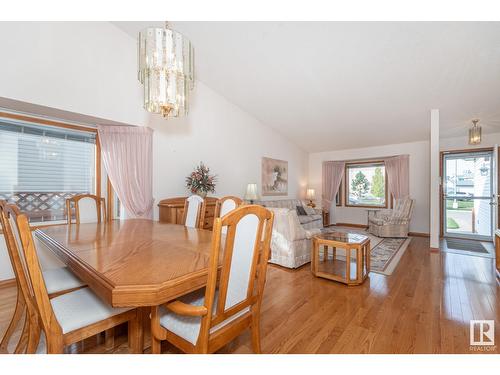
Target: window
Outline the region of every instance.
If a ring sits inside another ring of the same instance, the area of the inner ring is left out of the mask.
[[[371,162],[369,163],[354,163],[346,165],[346,193],[345,202],[346,206],[373,207],[387,207],[387,192],[385,166],[383,162]]]
[[[65,203],[66,199],[77,194],[85,193],[96,194],[96,186],[100,182],[96,175],[96,166],[100,161],[96,145],[96,132],[91,129],[65,124],[65,127],[44,125],[36,123],[1,117],[0,122],[0,199],[4,199],[11,203],[17,204],[21,210],[27,214],[30,222],[41,222],[66,220]],[[25,116],[12,115],[13,118],[21,118]],[[51,122],[47,120],[40,120],[46,123]]]

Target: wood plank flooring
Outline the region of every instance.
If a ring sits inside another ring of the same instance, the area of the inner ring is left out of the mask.
[[[389,276],[372,273],[362,286],[350,287],[323,279],[313,277],[310,272],[310,265],[306,265],[297,270],[290,270],[275,266],[269,267],[262,311],[262,349],[264,353],[474,353],[469,346],[469,319],[487,319],[496,321],[496,346],[492,352],[500,353],[500,286],[495,277],[494,259],[451,253],[430,251],[428,239],[414,237],[393,274]],[[105,349],[103,337],[95,337],[67,349],[73,353],[128,353],[125,329],[115,339],[115,349]],[[0,288],[0,336],[4,332],[11,315],[15,300],[15,289],[11,287]],[[251,353],[250,334],[245,333],[222,349],[220,353]],[[173,347],[164,345],[164,353],[177,352]]]

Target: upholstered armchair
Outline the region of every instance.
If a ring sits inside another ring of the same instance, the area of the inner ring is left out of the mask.
[[[408,198],[397,199],[395,203],[394,209],[389,209],[377,211],[374,216],[369,218],[369,232],[379,237],[408,237],[409,225],[415,200]]]

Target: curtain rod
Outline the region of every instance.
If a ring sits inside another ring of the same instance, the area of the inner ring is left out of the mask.
[[[375,161],[373,162],[384,160],[388,158],[390,158],[400,156],[411,156],[408,154],[395,154],[397,155],[388,156],[374,157],[366,158],[354,159],[334,160],[324,160],[323,162],[333,161],[337,161],[349,163],[361,162],[370,161]]]

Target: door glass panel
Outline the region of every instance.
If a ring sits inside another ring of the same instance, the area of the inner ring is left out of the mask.
[[[492,153],[483,153],[457,154],[445,155],[444,164],[444,231],[445,235],[458,235],[470,238],[481,238],[490,237],[492,233],[492,208],[491,204],[492,190]]]

